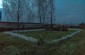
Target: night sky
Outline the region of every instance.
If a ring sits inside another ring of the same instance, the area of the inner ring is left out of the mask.
[[[66,23],[71,24],[77,24],[83,22],[85,22],[85,0],[55,0],[56,7],[55,5],[56,9],[55,7],[56,11],[56,23],[63,23],[66,24],[64,23],[68,24]]]

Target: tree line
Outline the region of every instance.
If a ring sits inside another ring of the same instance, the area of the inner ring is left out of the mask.
[[[54,14],[55,16],[54,9],[55,11],[54,6],[54,0],[5,0],[3,1],[3,5],[4,15],[7,17],[7,21],[11,21],[12,20],[17,22],[18,24],[17,25],[19,29],[19,23],[23,21],[24,20],[25,20],[30,23],[33,23],[34,20],[38,20],[38,23],[48,24],[47,23],[51,24],[51,29],[53,26],[54,21],[55,23],[55,18]]]

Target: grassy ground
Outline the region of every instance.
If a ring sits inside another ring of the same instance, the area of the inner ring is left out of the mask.
[[[56,43],[54,44],[45,44],[42,46],[37,46],[37,45],[30,42],[25,41],[25,40],[13,37],[9,36],[11,35],[6,35],[2,33],[0,33],[0,55],[85,55],[84,51],[85,53],[85,29],[83,29],[80,33],[76,35],[72,38],[61,42],[57,44]]]
[[[57,46],[50,48],[53,50],[51,51],[53,55],[85,55],[85,29],[82,30],[84,31],[82,31],[78,34],[76,35],[71,39],[65,41],[58,44],[57,45]]]
[[[65,31],[52,32],[54,31],[48,31],[44,30],[46,31],[38,31],[26,32],[19,32],[19,34],[22,34],[29,37],[33,37],[37,39],[41,39],[48,40],[58,39],[62,37],[72,33],[76,31],[72,30],[63,32]]]
[[[36,45],[30,42],[28,42],[22,39],[13,37],[12,36],[1,33],[0,34],[0,55],[29,55],[31,53],[29,53],[31,48],[32,48]]]
[[[83,29],[80,33],[76,35],[72,38],[61,42],[57,44],[47,44],[40,48],[37,48],[36,50],[38,54],[35,55],[38,55],[40,53],[42,55],[85,55],[85,29]],[[38,53],[38,51],[39,51],[39,52]]]

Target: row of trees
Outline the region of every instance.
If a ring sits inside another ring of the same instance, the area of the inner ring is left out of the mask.
[[[51,27],[53,27],[54,19],[54,13],[55,15],[54,10],[54,0],[4,0],[3,3],[4,13],[7,18],[7,21],[12,21],[10,20],[17,21],[18,25],[18,29],[19,27],[19,22],[24,21],[22,20],[26,20],[27,22],[31,22],[34,20],[32,19],[39,20],[38,23],[45,23],[43,24],[47,23],[51,24]]]

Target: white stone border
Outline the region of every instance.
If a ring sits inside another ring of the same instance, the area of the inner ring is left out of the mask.
[[[34,38],[25,36],[23,35],[11,32],[3,32],[6,34],[12,35],[12,36],[21,38],[25,40],[33,42],[37,42],[38,40]]]
[[[38,39],[37,39],[30,37],[25,36],[21,34],[19,34],[15,33],[18,31],[16,30],[14,31],[3,32],[3,33],[11,35],[17,37],[21,38],[25,40],[30,41],[36,43],[38,42]],[[46,29],[34,29],[32,30],[17,30],[19,31],[17,32],[21,32],[34,31],[42,31]]]
[[[12,31],[10,32],[5,32],[3,33],[7,34],[17,37],[24,39],[28,41],[34,42],[37,43],[38,41],[39,40],[31,37],[29,37],[19,34],[15,33],[18,31]],[[69,35],[63,37],[59,39],[55,39],[51,41],[47,41],[47,43],[57,43],[68,38],[71,38],[72,37],[81,31],[83,30],[80,29],[68,29],[71,30],[75,30],[77,31]],[[45,29],[38,29],[36,30],[24,30],[26,31],[22,30],[18,32],[20,32],[33,31],[41,31]]]
[[[52,43],[57,43],[61,41],[65,40],[72,37],[81,31],[83,30],[80,29],[68,29],[71,30],[77,30],[77,31],[73,33],[63,37],[59,39],[56,39],[51,41],[47,41],[48,44],[49,42]]]
[[[46,29],[34,29],[32,30],[18,30],[18,32],[22,32],[33,31],[42,31]],[[15,32],[16,34],[17,30],[15,30],[10,32]]]

